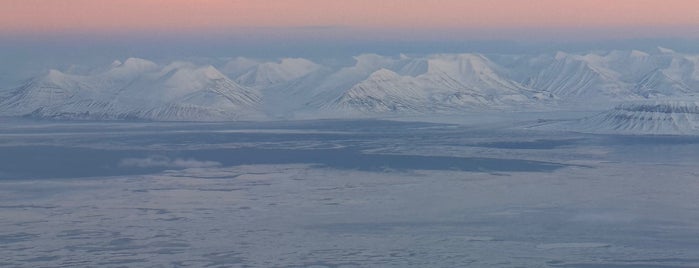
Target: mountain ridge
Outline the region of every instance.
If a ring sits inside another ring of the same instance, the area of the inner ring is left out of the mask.
[[[52,69],[11,90],[0,92],[0,115],[45,117],[49,118],[106,119],[132,118],[150,120],[254,120],[264,118],[293,118],[298,114],[328,117],[359,114],[369,116],[445,113],[456,114],[463,112],[509,110],[563,109],[572,107],[599,110],[621,103],[674,98],[694,98],[699,91],[699,55],[684,54],[660,47],[657,51],[620,50],[579,54],[560,52],[531,55],[488,55],[473,53],[385,56],[374,54],[359,54],[348,64],[323,64],[304,58],[283,58],[276,60],[236,58],[221,63],[199,64],[182,60],[161,64],[138,58],[114,61],[108,67],[84,74],[67,73]]]

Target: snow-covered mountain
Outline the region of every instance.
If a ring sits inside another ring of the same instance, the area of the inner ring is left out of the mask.
[[[161,67],[154,63],[143,59],[130,58],[123,63],[116,62],[113,67],[104,72],[93,75],[69,75],[56,70],[51,70],[45,75],[33,79],[21,87],[12,91],[9,97],[0,101],[0,113],[7,115],[75,119],[136,119],[159,120],[230,120],[255,116],[260,100],[260,94],[255,90],[238,85],[212,66],[202,67],[183,62],[177,62]]]
[[[548,91],[562,99],[575,102],[581,100],[583,100],[588,103],[593,101],[597,102],[602,101],[619,99],[624,100],[637,97],[630,92],[630,86],[620,79],[621,75],[616,71],[608,68],[600,62],[601,58],[596,55],[574,55],[561,52],[558,52],[547,66],[530,79],[524,83],[526,87]]]
[[[502,76],[498,66],[482,55],[476,54],[451,54],[447,55],[433,55],[428,58],[412,60],[402,65],[397,72],[383,68],[374,72],[366,79],[356,84],[344,92],[337,98],[331,102],[329,106],[344,110],[379,113],[386,112],[453,112],[474,109],[491,109],[516,106],[525,107],[533,104],[546,102],[554,98],[550,93],[526,88],[519,84]]]
[[[693,101],[663,101],[661,102],[647,102],[623,104],[603,113],[576,122],[574,128],[578,130],[590,132],[601,133],[642,134],[699,134],[699,102]]]
[[[366,79],[354,85],[333,102],[329,103],[328,108],[333,109],[333,108],[343,110],[349,112],[429,112],[437,108],[437,105],[425,105],[430,97],[430,93],[428,89],[421,85],[419,80],[408,76],[402,76],[390,70],[382,68],[374,72]]]
[[[632,92],[645,98],[647,98],[684,95],[692,92],[691,87],[681,80],[677,80],[669,75],[663,69],[655,69],[640,78],[632,88]]]
[[[309,60],[301,58],[285,58],[278,62],[269,62],[261,63],[251,68],[246,72],[238,76],[235,80],[242,85],[259,87],[264,88],[291,81],[300,78],[316,71],[322,68],[321,65],[315,63]]]
[[[532,70],[538,70],[522,83],[527,87],[549,91],[561,99],[569,103],[575,103],[585,106],[595,105],[603,107],[613,103],[628,101],[635,101],[658,97],[680,96],[697,90],[697,67],[695,56],[682,54],[666,49],[661,49],[655,55],[635,50],[629,51],[614,51],[607,53],[591,53],[580,55],[559,52],[550,58],[546,55],[539,56],[532,60]]]
[[[623,102],[674,99],[694,100],[699,93],[699,55],[682,54],[662,47],[654,51],[616,51],[579,54],[561,52],[536,55],[485,55],[477,53],[387,56],[372,54],[360,54],[347,63],[341,60],[320,60],[316,62],[301,58],[284,58],[276,60],[262,60],[241,57],[212,63],[220,68],[209,65],[178,61],[165,65],[134,58],[90,70],[76,65],[65,71],[51,70],[14,89],[0,92],[0,115],[60,118],[112,119],[131,118],[155,120],[221,120],[254,119],[263,116],[278,118],[351,116],[357,115],[368,116],[435,113],[455,114],[485,110],[541,110],[572,109],[603,110]]]

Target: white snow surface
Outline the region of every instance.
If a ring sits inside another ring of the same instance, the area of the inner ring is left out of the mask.
[[[102,71],[79,75],[66,71],[52,70],[14,89],[0,92],[0,115],[71,119],[128,119],[208,121],[275,118],[384,117],[473,113],[483,111],[499,111],[606,110],[621,103],[674,100],[695,101],[699,88],[699,55],[684,54],[663,48],[654,51],[622,50],[577,54],[561,52],[532,55],[488,55],[475,53],[385,56],[374,54],[360,54],[350,64],[333,64],[301,58],[288,58],[265,60],[239,57],[214,65],[220,68],[180,61],[167,64],[158,64],[147,60],[134,58],[114,62]]]
[[[185,62],[176,62],[161,67],[147,60],[131,58],[120,64],[115,62],[114,67],[104,72],[93,75],[69,75],[56,70],[49,71],[46,75],[32,79],[24,85],[14,90],[9,96],[0,101],[0,114],[21,116],[28,115],[51,118],[82,119],[133,119],[190,121],[211,120],[232,120],[256,115],[261,98],[258,91],[235,83],[212,66],[199,66]]]
[[[580,120],[575,128],[588,132],[611,133],[638,134],[673,135],[680,134],[699,134],[699,102],[677,101],[666,101],[664,102],[628,103],[619,105],[613,109],[597,115]]]
[[[170,267],[175,266],[222,267],[699,267],[697,236],[699,232],[699,168],[699,145],[696,138],[659,136],[635,137],[518,129],[523,122],[496,126],[478,123],[462,125],[366,120],[327,120],[288,122],[216,122],[212,123],[126,122],[52,122],[17,119],[0,126],[0,267]]]

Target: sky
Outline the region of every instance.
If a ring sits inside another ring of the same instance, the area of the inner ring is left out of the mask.
[[[400,38],[406,35],[424,35],[426,39],[436,32],[442,32],[449,36],[460,33],[463,37],[513,39],[529,36],[550,37],[567,33],[571,36],[602,38],[622,35],[629,38],[642,37],[698,35],[699,19],[699,1],[693,0],[402,0],[278,0],[271,1],[245,0],[0,0],[0,35],[106,34],[164,34],[221,33],[232,34],[263,30],[272,38],[290,38],[283,34],[285,29],[297,34],[324,34],[331,38]]]
[[[680,51],[699,52],[699,0],[0,0],[0,88],[8,87],[49,68],[67,69],[74,64],[101,66],[116,59],[139,57],[164,62],[172,60],[245,56],[256,58],[303,57],[318,61],[333,58],[345,58],[364,53],[375,53],[384,55],[474,52],[481,53],[537,53],[561,50],[570,52],[611,49],[653,49],[660,45]]]

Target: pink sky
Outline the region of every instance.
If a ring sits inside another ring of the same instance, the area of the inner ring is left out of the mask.
[[[128,32],[133,31],[143,32],[156,31],[176,32],[215,30],[251,27],[281,27],[338,26],[371,29],[516,29],[527,28],[561,29],[583,29],[651,27],[658,31],[674,27],[686,29],[695,26],[699,27],[699,0],[0,0],[0,33]]]

